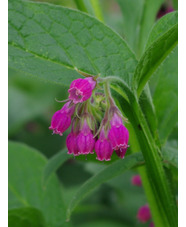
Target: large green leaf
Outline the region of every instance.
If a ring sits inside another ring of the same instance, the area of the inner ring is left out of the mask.
[[[73,79],[79,77],[79,74],[75,71],[75,67],[82,71],[95,75],[99,73],[103,76],[114,75],[121,76],[129,86],[131,86],[132,78],[135,69],[136,63],[134,55],[130,50],[127,45],[116,33],[94,18],[83,13],[73,10],[53,5],[9,0],[9,66],[18,70],[24,71],[26,73],[47,80],[62,84],[69,84]]]
[[[46,226],[45,221],[43,217],[41,212],[38,210],[34,208],[28,207],[24,207],[26,208],[13,209],[8,211],[8,226],[11,227],[44,227]]]
[[[138,95],[138,97],[141,93],[145,85],[148,81],[150,78],[158,68],[170,54],[175,47],[177,46],[178,38],[178,24],[173,25],[175,26],[170,26],[169,30],[168,30],[156,39],[145,52],[138,64],[134,75],[134,81],[133,81],[135,89],[137,89]]]
[[[172,27],[178,24],[178,12],[172,12],[167,14],[157,21],[157,22],[152,29],[150,34],[148,38],[147,44],[146,45],[146,49],[156,40],[164,34]]]
[[[150,83],[152,94],[153,101],[158,121],[158,130],[161,142],[164,143],[176,124],[178,119],[177,117],[178,113],[178,52],[176,46],[173,50],[154,74]],[[155,41],[159,39],[163,35],[173,27],[177,26],[178,18],[178,12],[174,12],[168,14],[160,19],[157,23],[153,28],[149,37],[147,45],[147,48]]]
[[[174,144],[169,141],[163,148],[162,150],[162,154],[165,161],[166,161],[177,168],[178,168],[178,148],[176,143]],[[173,142],[175,142],[174,140]]]
[[[176,48],[169,56],[165,61],[161,68],[160,67],[154,75],[151,82],[151,88],[153,92],[153,100],[155,107],[158,120],[158,130],[160,138],[161,143],[164,144],[169,135],[178,122],[178,49]]]
[[[124,31],[126,39],[129,44],[132,48],[137,54],[139,57],[142,53],[150,30],[155,21],[158,10],[163,2],[163,0],[155,0],[157,1],[151,0],[117,0],[121,8],[123,14],[124,24]]]
[[[128,156],[123,160],[119,160],[110,165],[99,172],[83,184],[79,190],[75,194],[70,203],[67,210],[67,219],[69,219],[71,214],[71,213],[80,201],[86,197],[84,196],[86,196],[93,191],[96,187],[109,180],[116,176],[120,175],[120,174],[129,169],[135,167],[139,165],[144,161],[141,153],[136,153],[136,154]]]
[[[42,181],[43,171],[45,166],[47,162],[45,157],[35,150],[25,145],[13,142],[9,142],[9,209],[12,209],[24,207],[33,207],[41,211],[46,221],[47,225],[57,227],[64,225],[65,219],[65,213],[66,209],[63,201],[62,194],[62,190],[56,176],[52,175],[48,183],[44,189],[42,186]]]

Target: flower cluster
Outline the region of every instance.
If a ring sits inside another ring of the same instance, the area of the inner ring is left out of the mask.
[[[70,134],[67,136],[66,143],[69,154],[73,154],[74,156],[92,154],[96,152],[98,161],[107,161],[111,160],[111,157],[114,150],[120,158],[124,158],[128,145],[129,135],[128,131],[123,122],[123,117],[119,110],[116,106],[111,96],[108,84],[108,82],[102,83],[105,88],[105,93],[95,92],[97,88],[100,89],[100,80],[95,77],[89,75],[87,78],[80,78],[73,81],[72,82],[68,91],[69,95],[65,105],[53,115],[49,129],[53,130],[53,134],[58,134],[62,136],[64,131],[65,131],[72,125]]]

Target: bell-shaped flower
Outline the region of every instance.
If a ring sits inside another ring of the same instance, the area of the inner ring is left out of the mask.
[[[79,133],[76,140],[77,142],[77,143],[79,154],[87,154],[91,153],[91,154],[95,153],[93,151],[95,143],[95,140],[91,130],[88,124],[86,119],[84,119],[83,122],[82,127],[80,127]]]
[[[70,127],[71,123],[71,117],[74,112],[75,108],[75,106],[70,104],[72,103],[71,102],[67,102],[62,108],[63,109],[59,110],[56,112],[54,114],[51,121],[51,126],[48,128],[54,131],[53,132],[54,134],[58,134],[62,136],[64,131],[65,131]]]
[[[124,158],[124,156],[128,147],[129,133],[126,127],[123,125],[121,117],[116,113],[115,112],[112,118],[110,123],[111,125],[111,127],[109,131],[108,137],[109,139],[113,150],[115,150],[117,155],[121,158]]]
[[[73,81],[72,82],[70,86],[70,89],[68,90],[69,94],[69,99],[73,101],[74,104],[81,103],[85,101],[91,97],[93,89],[94,89],[96,85],[96,81],[94,81],[92,77],[87,77],[89,78],[83,78],[85,79],[80,78]]]
[[[68,151],[68,154],[73,154],[74,156],[78,156],[79,154],[77,143],[77,134],[76,134],[73,132],[72,132],[67,136],[66,143]]]
[[[104,126],[101,130],[99,139],[97,141],[95,145],[95,151],[97,155],[97,159],[100,161],[106,160],[104,161],[109,161],[111,160],[111,156],[113,152],[113,150],[109,141],[105,134],[104,128]]]

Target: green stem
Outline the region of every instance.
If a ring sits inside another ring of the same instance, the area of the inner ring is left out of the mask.
[[[143,154],[145,160],[146,166],[146,170],[141,170],[143,184],[150,206],[154,220],[156,226],[161,227],[177,227],[177,207],[173,196],[171,192],[165,172],[163,166],[161,158],[158,152],[158,147],[155,142],[143,113],[141,107],[138,102],[137,95],[135,97],[130,90],[129,93],[126,89],[125,92],[128,96],[128,101],[125,100],[121,93],[118,94],[122,96],[121,107],[131,123],[135,133],[137,139],[134,143],[140,144],[137,148],[138,151],[141,150]],[[122,88],[125,89],[125,84],[124,82]]]
[[[96,17],[98,19],[103,22],[104,22],[102,11],[101,9],[99,0],[91,0],[90,3],[91,1],[92,8],[94,12],[94,14]]]
[[[84,2],[84,0],[74,0],[74,1],[76,4],[77,8],[81,11],[86,12],[84,13],[88,13],[88,11]]]
[[[160,211],[163,211],[164,215],[160,214],[162,215],[164,219],[164,226],[170,226],[174,227],[177,226],[177,213],[176,209],[175,202],[171,193],[170,187],[169,187],[161,159],[158,153],[158,148],[155,143],[147,124],[147,123],[137,99],[135,99],[132,105],[132,108],[140,124],[142,130],[137,135],[144,158],[146,162],[146,166],[148,173],[149,177],[148,178],[154,193],[160,200],[157,200],[157,202],[160,202],[159,207]],[[163,226],[159,224],[158,226]]]

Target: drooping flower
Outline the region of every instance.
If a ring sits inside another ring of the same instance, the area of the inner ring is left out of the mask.
[[[67,136],[66,143],[68,151],[68,154],[74,154],[74,156],[78,156],[79,154],[77,143],[77,135],[74,133],[72,132]]]
[[[69,99],[73,101],[74,104],[81,103],[85,101],[90,98],[92,94],[92,90],[94,89],[96,85],[96,81],[94,81],[92,77],[89,77],[84,79],[80,78],[73,81],[72,82],[70,86],[70,89],[68,90],[69,94]]]
[[[151,214],[150,209],[148,205],[145,205],[143,206],[138,210],[137,217],[140,222],[145,223],[151,219]]]
[[[140,175],[134,175],[131,180],[131,183],[136,186],[142,186],[142,183]]]
[[[62,136],[64,131],[65,131],[70,127],[71,123],[71,117],[74,112],[75,108],[75,106],[70,104],[72,103],[71,102],[67,102],[62,108],[63,109],[59,110],[56,112],[54,114],[51,121],[51,126],[48,128],[54,131],[52,132],[55,134],[60,134],[58,135]]]
[[[97,155],[97,159],[100,161],[106,160],[104,161],[109,161],[111,160],[111,156],[113,152],[113,150],[109,141],[105,134],[104,128],[104,126],[101,130],[99,139],[97,141],[95,145],[95,151]]]
[[[111,128],[108,136],[113,150],[115,150],[117,155],[121,158],[124,158],[124,156],[128,147],[129,132],[128,132],[127,128],[123,125],[121,117],[116,113],[115,112],[111,120],[110,125],[111,123]]]
[[[78,150],[79,154],[87,154],[91,153],[91,154],[95,153],[93,151],[95,143],[95,140],[91,130],[88,124],[86,118],[85,120],[84,118],[82,127],[80,127],[80,130],[76,140],[77,142]]]

